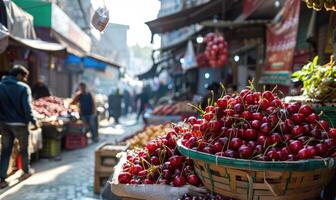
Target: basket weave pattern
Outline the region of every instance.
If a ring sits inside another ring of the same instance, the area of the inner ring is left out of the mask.
[[[295,171],[287,172],[289,171],[266,171],[246,170],[236,169],[205,162],[198,160],[194,160],[196,171],[206,188],[214,192],[230,197],[238,199],[269,200],[277,199],[281,200],[296,199],[314,199],[319,196],[323,188],[330,180],[334,171],[333,169],[324,169],[305,172]]]

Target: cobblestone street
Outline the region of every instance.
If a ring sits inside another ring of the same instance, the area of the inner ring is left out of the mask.
[[[100,129],[100,142],[96,144],[91,144],[87,147],[82,149],[70,151],[63,151],[60,159],[54,160],[42,159],[32,164],[35,174],[26,180],[4,191],[0,191],[0,200],[54,200],[58,199],[67,200],[83,200],[100,199],[99,195],[94,194],[93,190],[94,178],[94,152],[97,146],[106,141],[119,141],[143,128],[143,124],[135,124],[135,120],[124,119],[121,125],[116,126],[106,125]]]

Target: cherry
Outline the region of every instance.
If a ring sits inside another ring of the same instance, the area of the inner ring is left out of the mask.
[[[155,165],[159,165],[160,163],[160,161],[158,157],[154,156],[152,156],[151,159],[151,164]]]
[[[285,122],[286,129],[290,129],[294,126],[294,122],[290,119],[287,119],[283,122]]]
[[[335,138],[336,140],[336,129],[335,128],[331,128],[328,132],[328,136],[331,138]]]
[[[329,131],[329,126],[328,122],[324,120],[320,120],[318,124],[320,128],[321,128],[326,131]]]
[[[265,91],[262,93],[262,97],[268,100],[268,101],[272,101],[274,98],[273,93],[270,91]]]
[[[259,104],[262,110],[265,110],[270,107],[270,102],[266,99],[260,99],[259,102]]]
[[[306,148],[302,148],[304,149],[299,150],[298,154],[298,158],[301,159],[306,159],[310,158],[310,153],[308,149]]]
[[[257,143],[263,146],[269,146],[269,142],[267,136],[261,135],[260,135],[257,140]]]
[[[306,122],[311,123],[311,124],[316,122],[319,118],[320,117],[316,114],[314,113],[312,113],[305,118]]]
[[[230,148],[234,150],[238,150],[241,145],[242,147],[243,141],[241,139],[237,138],[232,138],[232,140],[230,142]]]
[[[211,121],[213,119],[215,115],[212,113],[207,113],[203,115],[203,118],[208,121]]]
[[[246,159],[251,157],[253,153],[253,151],[251,147],[246,145],[243,145],[239,147],[238,152],[240,156],[240,158],[245,159]]]
[[[260,120],[258,121],[262,120],[263,116],[262,113],[258,112],[254,112],[256,113],[252,113],[252,119],[255,120]]]
[[[296,154],[297,153],[303,148],[303,143],[301,141],[297,140],[294,140],[290,142],[289,147],[290,151]]]
[[[249,143],[246,145],[249,145],[253,150],[256,146],[257,144],[258,143],[252,140],[247,142]]]
[[[192,125],[197,124],[197,118],[193,116],[192,116],[188,118],[187,122]]]
[[[276,152],[278,151],[272,150],[268,152],[267,153],[266,155],[272,160],[276,161],[280,159],[280,157],[278,153]]]
[[[130,183],[130,182],[132,178],[131,174],[127,172],[121,172],[118,176],[118,182],[122,184],[125,184]]]
[[[291,104],[287,107],[287,111],[291,114],[297,113],[299,110],[299,106],[295,104]]]
[[[257,120],[253,120],[251,123],[252,128],[255,129],[259,129],[261,125],[261,121]]]
[[[246,129],[243,133],[243,139],[248,140],[252,140],[256,139],[257,135],[257,132],[253,129]]]
[[[250,89],[243,89],[240,93],[240,97],[243,98],[245,98],[247,95],[252,93]]]
[[[149,142],[146,146],[147,149],[149,153],[153,153],[158,147],[158,145],[154,142]]]
[[[254,151],[255,154],[261,154],[263,152],[263,148],[262,145],[259,144],[255,146]]]
[[[186,178],[182,176],[175,176],[173,182],[173,186],[176,187],[180,187],[185,185],[186,183]]]
[[[288,161],[297,161],[298,160],[297,156],[293,155],[294,154],[289,154],[287,158]]]
[[[206,146],[203,150],[204,153],[213,154],[213,152],[214,152],[212,148],[208,146]]]
[[[307,149],[309,153],[309,157],[312,158],[318,155],[318,150],[313,146],[308,146]]]
[[[244,110],[244,108],[242,104],[238,103],[233,106],[235,107],[233,107],[235,112],[239,114],[241,114]]]
[[[212,149],[214,153],[221,152],[222,151],[224,147],[222,143],[220,142],[215,142]]]
[[[281,143],[282,139],[282,136],[278,133],[274,133],[270,136],[270,140],[271,144],[277,144]]]
[[[193,174],[189,175],[187,178],[187,182],[191,185],[198,186],[200,183],[200,181],[197,175]]]
[[[319,155],[323,157],[327,156],[328,154],[328,150],[329,148],[327,144],[323,143],[320,143],[316,145],[315,148],[317,152],[317,155]]]
[[[308,105],[302,105],[299,110],[298,112],[304,116],[308,116],[313,113],[313,109]]]
[[[133,175],[138,175],[139,172],[143,170],[143,167],[138,164],[135,165],[130,168],[130,173]]]
[[[303,127],[299,125],[296,125],[292,130],[292,135],[295,137],[302,135],[304,132],[305,131]]]
[[[295,124],[301,124],[302,123],[304,119],[304,115],[303,114],[295,113],[291,118]]]
[[[226,150],[224,153],[224,157],[235,158],[236,158],[240,155],[235,151],[231,150]]]
[[[218,107],[219,106],[221,108],[226,108],[228,103],[227,99],[221,98],[219,98],[216,102]]]
[[[253,94],[248,94],[247,96],[246,94],[245,100],[247,104],[254,104],[255,100],[255,99]]]
[[[142,182],[145,184],[154,184],[154,182],[153,181],[149,179],[146,179]]]
[[[250,120],[252,117],[252,113],[249,111],[245,111],[241,114],[242,118],[243,118],[247,120]]]
[[[184,156],[173,156],[169,158],[169,161],[171,165],[173,168],[177,168],[182,167],[182,163],[184,162],[185,158]]]
[[[269,132],[273,129],[271,127],[268,123],[263,123],[262,125],[261,123],[260,130],[261,132],[265,134],[271,133]]]
[[[209,113],[214,111],[215,109],[215,107],[213,106],[207,106],[205,110],[206,113]]]
[[[271,103],[272,106],[282,108],[283,107],[282,102],[281,100],[277,98],[278,99],[274,99]]]
[[[171,176],[172,175],[170,170],[168,169],[163,169],[162,173],[162,177],[167,180],[170,180]]]

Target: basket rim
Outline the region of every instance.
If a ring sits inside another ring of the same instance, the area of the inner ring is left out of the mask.
[[[321,169],[332,168],[336,168],[336,158],[330,157],[322,159],[314,159],[295,161],[265,161],[249,160],[229,158],[217,156],[189,149],[182,144],[181,139],[177,141],[177,147],[180,153],[184,155],[193,159],[205,162],[228,167],[251,170],[258,170],[281,171],[311,171]]]

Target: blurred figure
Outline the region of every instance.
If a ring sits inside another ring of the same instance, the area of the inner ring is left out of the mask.
[[[130,105],[131,103],[131,99],[129,91],[125,89],[123,94],[124,108],[123,115],[126,115],[124,116],[128,115],[129,111],[129,107],[132,105]]]
[[[1,131],[2,136],[1,145],[2,145],[0,163],[0,189],[8,186],[8,184],[5,180],[12,151],[14,139],[18,139],[20,148],[19,152],[22,157],[22,169],[24,173],[20,179],[26,179],[31,175],[29,171],[29,159],[28,150],[29,134],[28,125],[30,121],[33,125],[33,130],[38,129],[38,125],[32,111],[32,97],[30,88],[26,83],[30,72],[24,67],[20,65],[15,65],[10,71],[10,75],[3,78],[0,84],[0,109]]]
[[[121,115],[122,111],[121,105],[122,99],[122,95],[120,93],[118,88],[115,93],[111,93],[108,97],[109,111],[109,121],[112,116],[115,120],[116,124],[119,124],[119,119]]]
[[[82,83],[79,84],[79,90],[75,95],[72,101],[71,100],[71,104],[75,104],[79,103],[80,113],[81,118],[88,126],[91,132],[93,142],[97,143],[99,141],[98,136],[98,125],[96,112],[96,108],[95,101],[92,95],[87,89],[86,84],[82,82]]]
[[[137,120],[138,122],[141,115],[142,116],[145,111],[146,107],[148,106],[150,97],[149,96],[148,92],[149,88],[147,86],[145,87],[144,87],[142,91],[137,97],[140,101],[140,106],[138,111]]]
[[[43,82],[39,81],[32,87],[32,95],[34,99],[38,99],[44,97],[50,96],[51,95],[49,89]]]
[[[212,82],[207,88],[207,93],[202,97],[201,104],[202,110],[206,110],[205,109],[208,105],[208,101],[212,102],[211,101],[211,99],[214,97],[214,103],[220,96],[222,91],[221,88],[220,84],[217,82]],[[212,94],[211,90],[212,91],[213,91],[214,96]]]

